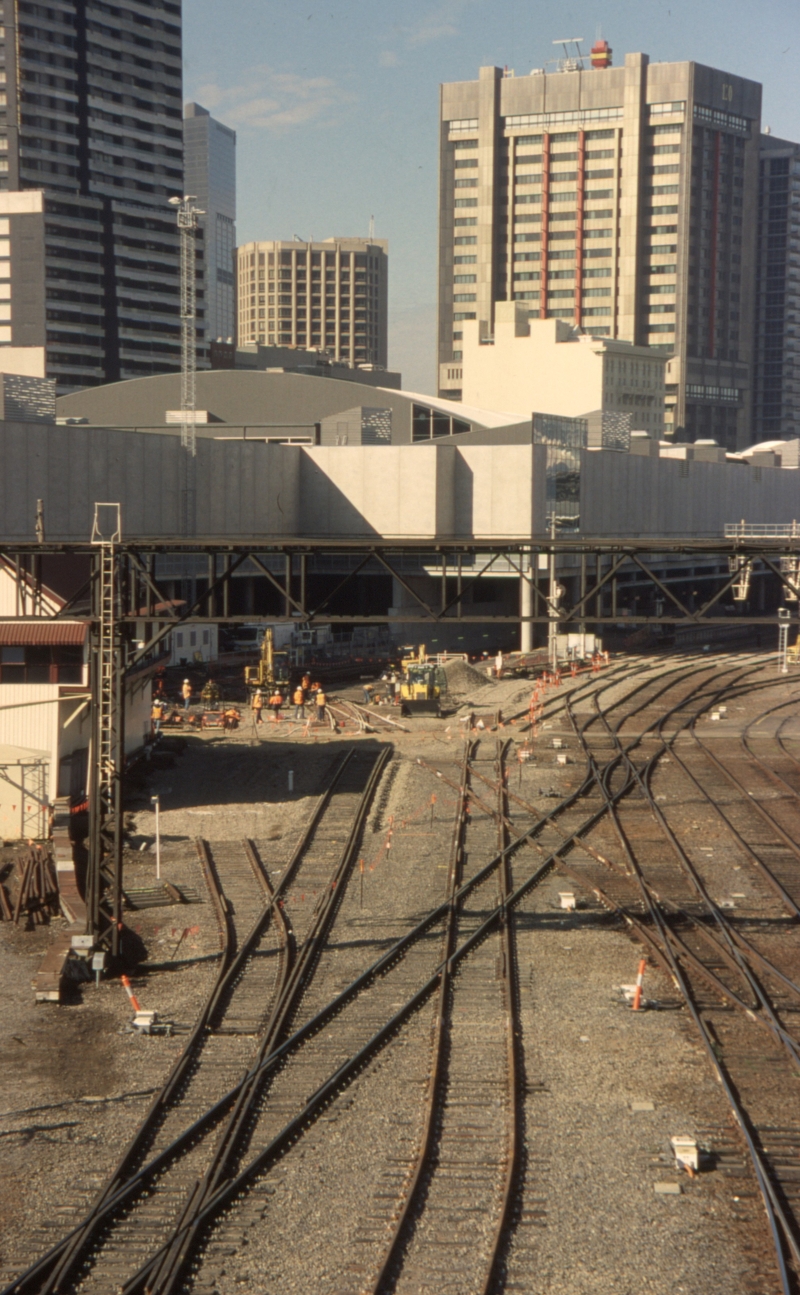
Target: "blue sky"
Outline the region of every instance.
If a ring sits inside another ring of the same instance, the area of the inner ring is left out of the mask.
[[[402,370],[406,388],[434,391],[434,323],[436,294],[438,85],[443,81],[473,79],[481,65],[507,65],[522,75],[554,58],[553,39],[582,35],[587,50],[600,30],[620,63],[626,51],[645,50],[653,61],[695,59],[764,83],[764,121],[777,135],[800,140],[800,3],[796,0],[727,0],[726,4],[678,0],[612,0],[604,4],[583,0],[547,6],[512,0],[342,0],[323,4],[315,0],[184,0],[185,93],[237,130],[238,240],[367,234],[371,215],[378,235],[390,243],[390,365]]]

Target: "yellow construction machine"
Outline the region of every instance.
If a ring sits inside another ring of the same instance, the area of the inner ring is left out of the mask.
[[[263,638],[258,666],[244,668],[244,676],[247,687],[254,691],[260,688],[271,693],[276,688],[287,690],[290,682],[289,673],[289,653],[284,650],[276,650],[274,646],[274,636],[272,628],[268,627]]]
[[[446,690],[446,678],[442,669],[435,662],[428,660],[424,644],[415,653],[413,648],[407,647],[402,650],[410,654],[403,657],[401,661],[402,675],[400,685],[401,707],[403,713],[410,715],[418,713],[439,714],[441,696]]]

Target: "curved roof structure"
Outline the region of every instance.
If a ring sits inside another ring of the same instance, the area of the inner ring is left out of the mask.
[[[311,429],[315,424],[357,408],[383,408],[392,411],[392,443],[406,443],[412,439],[411,428],[414,406],[421,406],[469,425],[460,430],[482,430],[520,423],[517,415],[464,407],[460,403],[416,393],[382,388],[308,374],[227,369],[198,372],[196,386],[197,410],[207,412],[208,422],[198,422],[198,436],[219,437],[223,426],[239,428]],[[167,412],[180,410],[180,373],[139,378],[86,389],[60,397],[57,402],[58,419],[79,419],[95,426],[177,431],[175,420],[167,421]]]

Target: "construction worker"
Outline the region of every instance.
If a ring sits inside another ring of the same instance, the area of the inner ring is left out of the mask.
[[[160,735],[161,724],[164,714],[165,704],[164,699],[157,695],[153,700],[151,710],[151,718],[153,735],[156,736]]]
[[[295,708],[294,713],[294,719],[302,721],[305,716],[304,704],[305,700],[305,694],[302,686],[298,685],[295,689],[293,696],[293,700]]]
[[[283,697],[279,690],[276,688],[275,692],[269,697],[269,706],[273,709],[275,722],[280,721],[280,711],[283,704]]]
[[[264,702],[264,697],[262,691],[258,688],[253,695],[251,705],[253,713],[254,723],[257,725],[263,723],[262,713]]]
[[[304,674],[302,678],[301,685],[304,695],[307,696],[311,687],[311,682],[309,674]]]
[[[315,697],[316,715],[318,723],[324,723],[326,716],[326,696],[321,686],[318,686]]]
[[[502,678],[503,674],[503,669],[504,659],[502,650],[499,650],[496,655],[495,660],[495,672],[497,679]]]
[[[369,684],[364,684],[362,687],[364,705],[369,705],[372,699],[373,685]]]
[[[183,680],[182,691],[182,695],[184,703],[184,708],[187,712],[192,701],[193,689],[190,680],[187,678]]]

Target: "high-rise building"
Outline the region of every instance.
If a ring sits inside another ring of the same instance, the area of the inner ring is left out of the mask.
[[[800,437],[800,144],[779,139],[765,132],[761,137],[757,258],[754,380],[753,391],[753,441]]]
[[[204,230],[205,306],[206,339],[212,342],[234,342],[235,332],[234,256],[236,245],[235,229],[236,211],[236,133],[212,117],[206,109],[195,103],[187,103],[184,109],[184,178],[186,192],[196,196],[198,207],[206,213],[199,220]]]
[[[646,54],[627,54],[624,66],[613,68],[607,48],[599,66],[583,68],[580,60],[565,60],[562,71],[519,76],[495,67],[481,68],[478,81],[442,85],[440,110],[439,395],[459,396],[462,321],[475,318],[488,337],[492,335],[495,301],[523,300],[534,317],[567,319],[589,333],[669,351],[665,421],[666,433],[689,439],[713,437],[729,448],[749,443],[753,336],[754,267],[761,85],[692,62],[650,65]]]
[[[62,390],[169,370],[180,366],[179,247],[175,215],[166,200],[183,192],[181,8],[177,0],[117,0],[112,8],[98,0],[1,0],[0,41],[5,57],[5,83],[0,100],[0,168],[0,280],[0,345],[45,347],[46,372]]]
[[[385,368],[388,363],[387,297],[388,293],[388,242],[380,239],[332,238],[320,242],[282,241],[251,242],[237,248],[238,345],[261,343],[324,349],[336,360],[344,360],[352,364],[373,363]]]

